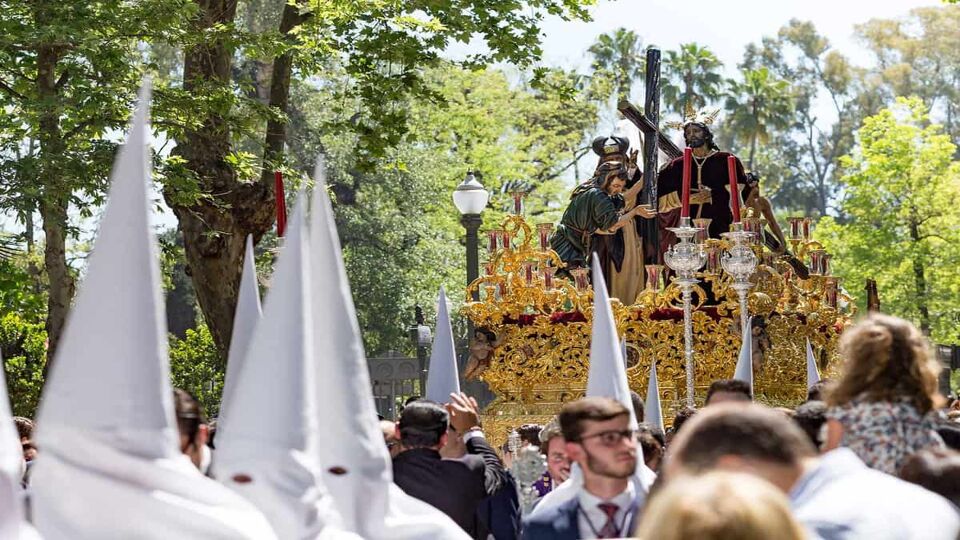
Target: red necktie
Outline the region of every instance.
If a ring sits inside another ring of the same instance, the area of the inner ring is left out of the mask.
[[[615,519],[619,506],[611,503],[598,503],[598,508],[606,515],[607,519],[605,523],[598,533],[598,538],[617,538],[621,535]]]

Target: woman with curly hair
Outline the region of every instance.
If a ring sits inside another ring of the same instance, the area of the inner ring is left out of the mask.
[[[931,355],[927,340],[917,328],[909,322],[895,317],[879,314],[872,314],[843,334],[840,347],[844,361],[842,377],[827,395],[827,434],[824,451],[844,445],[854,452],[870,467],[895,475],[910,455],[925,448],[943,447],[943,442],[936,430],[936,411],[943,399],[937,385],[940,366]]]

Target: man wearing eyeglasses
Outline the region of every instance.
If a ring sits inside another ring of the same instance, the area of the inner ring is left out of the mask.
[[[634,485],[630,480],[636,469],[638,456],[635,430],[630,425],[630,412],[622,403],[609,398],[589,397],[565,404],[559,415],[560,428],[566,441],[566,455],[574,462],[578,463],[583,472],[584,484],[577,496],[553,509],[531,517],[525,524],[523,538],[527,540],[617,538],[631,535],[636,520],[639,500]]]

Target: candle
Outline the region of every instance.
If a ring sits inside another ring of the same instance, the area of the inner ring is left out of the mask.
[[[507,250],[511,249],[511,234],[508,230],[504,230],[500,233],[502,244],[503,249]]]
[[[489,241],[488,248],[488,252],[491,254],[495,253],[498,248],[498,240],[500,231],[495,229],[488,232],[488,237]]]
[[[681,214],[681,218],[689,218],[690,214],[690,210],[689,206],[691,177],[692,157],[692,150],[690,147],[686,147],[683,154],[682,199]]]
[[[736,157],[730,154],[727,161],[730,190],[731,207],[733,216],[733,221],[737,222],[741,221],[740,212],[740,204],[737,177]]]
[[[537,227],[539,235],[540,249],[544,251],[548,249],[549,243],[549,236],[553,228],[553,223],[539,223]]]
[[[549,290],[553,288],[553,276],[556,269],[553,267],[546,266],[548,267],[543,267],[541,271],[543,275],[545,289]]]
[[[803,239],[809,241],[810,239],[810,227],[812,222],[812,218],[803,218],[802,223],[802,235]]]
[[[527,286],[531,286],[533,282],[533,263],[527,262],[524,265],[524,274],[525,282]]]
[[[645,267],[647,280],[646,287],[647,289],[659,292],[660,290],[660,279],[663,269],[663,265],[646,265]]]
[[[804,218],[800,217],[789,217],[788,220],[790,227],[790,238],[796,240],[800,240],[802,237],[802,223]]]
[[[575,277],[575,284],[578,291],[583,291],[587,289],[589,285],[589,282],[587,274],[588,270],[581,267],[570,270],[571,274]]]
[[[825,278],[825,292],[824,294],[826,302],[831,308],[836,308],[838,304],[838,285],[839,281],[838,278],[832,277]]]
[[[718,274],[721,268],[720,255],[721,257],[721,251],[720,247],[714,244],[707,244],[706,251],[707,258],[705,271],[709,274],[714,275]]]
[[[516,191],[513,193],[514,203],[514,215],[522,215],[522,200],[524,193],[520,191]]]
[[[708,218],[696,218],[692,220],[694,227],[699,229],[696,234],[695,239],[697,243],[703,243],[709,238],[709,229],[712,219]]]

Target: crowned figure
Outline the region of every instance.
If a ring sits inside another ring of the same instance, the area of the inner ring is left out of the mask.
[[[729,190],[729,180],[727,160],[731,153],[720,151],[709,126],[715,121],[719,111],[696,113],[689,106],[683,122],[668,123],[667,126],[682,129],[686,146],[692,148],[693,158],[691,180],[690,215],[692,219],[710,219],[707,236],[719,239],[721,234],[729,231],[733,218],[730,202],[732,196],[740,197],[739,193],[731,194]],[[680,216],[683,163],[682,158],[677,158],[666,165],[660,172],[657,179],[660,240],[660,263],[664,251],[675,242],[675,236],[666,228],[678,226]],[[746,186],[747,180],[742,162],[736,157],[736,172],[739,186]]]

